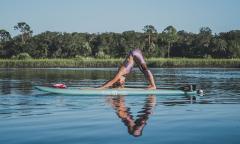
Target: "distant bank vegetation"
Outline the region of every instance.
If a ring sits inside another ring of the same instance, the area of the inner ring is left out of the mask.
[[[106,67],[118,67],[123,61],[123,59],[118,58],[99,59],[88,57],[89,58],[85,58],[63,59],[26,59],[22,60],[6,59],[1,59],[0,62],[0,68],[85,68]],[[148,58],[150,59],[146,59],[148,66],[154,68],[170,68],[175,67],[173,68],[182,67],[195,67],[224,68],[240,68],[240,59],[199,59],[193,58],[195,59],[189,58]]]
[[[240,30],[234,30],[227,32],[222,32],[214,35],[209,27],[201,27],[198,34],[184,31],[185,30],[178,31],[173,26],[169,26],[159,32],[153,25],[145,25],[142,32],[136,32],[132,30],[119,33],[110,32],[102,33],[84,33],[72,32],[74,33],[53,32],[47,31],[33,36],[33,31],[27,23],[23,22],[18,22],[13,28],[17,31],[19,31],[19,35],[12,37],[10,33],[4,29],[0,29],[0,58],[11,59],[22,59],[26,58],[43,59],[47,58],[50,59],[63,58],[65,59],[70,58],[89,57],[101,59],[120,58],[124,58],[128,51],[135,48],[141,49],[146,57],[151,58],[151,57],[160,58],[218,58],[222,59],[223,58],[227,59],[232,58],[240,58]]]

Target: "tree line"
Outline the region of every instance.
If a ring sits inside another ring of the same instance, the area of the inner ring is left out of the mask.
[[[240,58],[240,30],[234,30],[227,32],[222,32],[218,34],[213,34],[211,29],[208,27],[201,27],[198,34],[184,31],[185,30],[177,31],[175,27],[171,26],[166,27],[162,32],[158,32],[154,26],[150,25],[143,26],[143,32],[137,32],[132,30],[119,33],[110,32],[100,33],[81,33],[75,32],[71,33],[61,32],[53,32],[47,31],[33,36],[33,31],[27,23],[23,22],[19,22],[14,26],[14,30],[19,31],[19,35],[12,37],[10,33],[4,29],[0,29],[0,58],[14,58],[19,55],[24,54],[34,58],[65,58],[86,57],[109,58],[123,57],[132,49],[137,48],[141,49],[146,57],[161,57],[166,58],[175,57],[198,58]]]

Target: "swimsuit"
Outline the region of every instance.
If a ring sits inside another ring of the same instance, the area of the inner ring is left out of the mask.
[[[123,64],[123,66],[124,66],[126,70],[126,74],[123,75],[126,77],[126,75],[130,73],[134,65],[134,62],[136,62],[138,67],[139,67],[140,70],[148,80],[150,84],[154,86],[155,85],[153,81],[152,83],[153,77],[153,76],[150,70],[149,71],[146,65],[146,63],[142,54],[141,50],[137,49],[133,49],[135,50],[130,51],[126,59]],[[132,56],[134,61],[130,61],[129,58],[131,56]]]
[[[137,49],[133,49],[135,50],[131,50],[128,55],[126,59],[123,64],[126,69],[127,74],[130,73],[134,65],[134,62],[130,62],[128,59],[129,56],[131,56],[135,59],[134,60],[138,65],[141,71],[143,70],[141,66],[141,65],[146,63],[143,57],[141,50]]]

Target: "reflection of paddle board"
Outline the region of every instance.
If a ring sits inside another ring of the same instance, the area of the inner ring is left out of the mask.
[[[58,94],[69,95],[148,95],[152,94],[157,95],[193,95],[197,94],[197,91],[186,91],[175,89],[163,89],[149,90],[142,88],[131,88],[113,89],[106,89],[88,88],[59,88],[40,86],[35,86],[35,88],[41,91]]]

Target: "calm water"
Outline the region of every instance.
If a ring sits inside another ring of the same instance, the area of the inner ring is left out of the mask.
[[[90,86],[97,86],[113,76],[117,69],[0,69],[0,144],[40,144],[49,143],[66,144],[78,143],[91,144],[103,143],[128,144],[138,143],[148,144],[165,143],[214,144],[240,144],[240,69],[152,69],[156,79],[157,85],[162,87],[177,86],[184,84],[196,84],[205,91],[205,95],[200,97],[172,96],[167,97],[154,95],[138,96],[68,96],[48,94],[32,89],[36,85],[47,85],[55,83],[63,82],[73,87]],[[129,75],[127,85],[141,87],[145,85],[145,80],[142,74],[136,69],[133,74]]]

